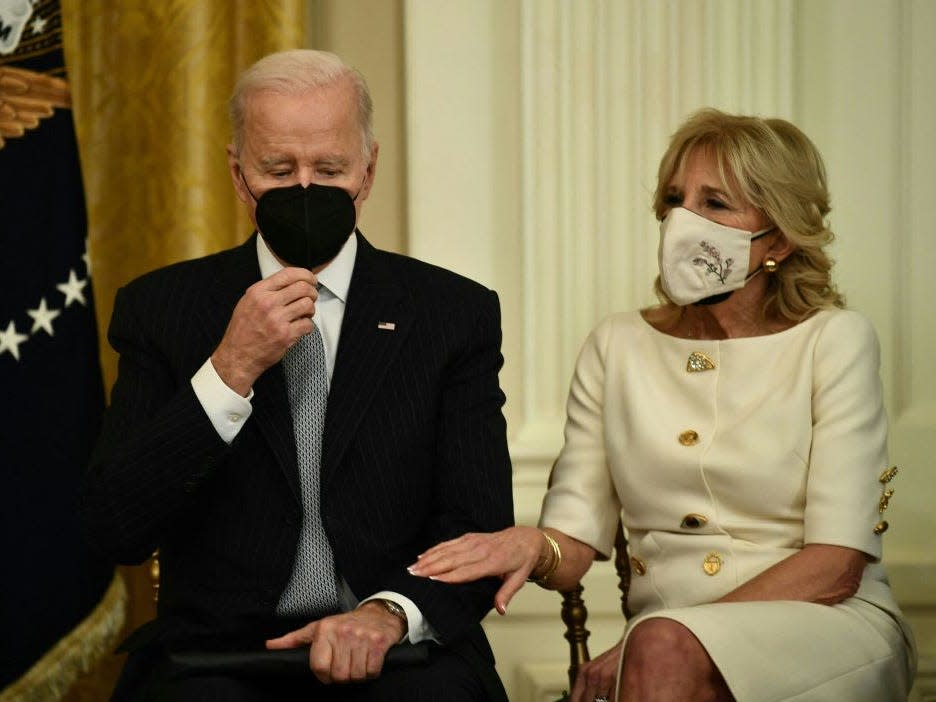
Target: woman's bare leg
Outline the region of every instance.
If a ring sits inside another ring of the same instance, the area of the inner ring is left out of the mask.
[[[637,625],[627,640],[618,702],[673,702],[689,700],[696,702],[734,702],[733,698],[721,674],[702,645],[689,629],[674,620],[663,618],[651,618]]]

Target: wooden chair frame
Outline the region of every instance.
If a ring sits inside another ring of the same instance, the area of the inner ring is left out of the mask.
[[[579,584],[571,589],[559,592],[562,597],[561,615],[566,627],[564,636],[569,643],[570,651],[570,665],[568,671],[570,691],[573,687],[580,665],[591,660],[587,644],[590,633],[586,626],[588,613],[582,595],[584,588]],[[630,562],[627,552],[627,543],[622,526],[619,522],[614,547],[614,562],[619,581],[617,586],[621,592],[621,610],[625,618],[629,618],[631,614],[627,606],[627,600],[631,578]]]

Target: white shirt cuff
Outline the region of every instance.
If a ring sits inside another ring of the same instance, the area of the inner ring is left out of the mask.
[[[402,607],[407,616],[408,631],[401,641],[408,641],[415,644],[425,640],[429,640],[440,643],[438,634],[425,618],[414,602],[405,596],[391,591],[381,591],[361,601],[361,604],[374,599],[383,599],[392,601]]]
[[[191,379],[191,385],[203,409],[219,435],[228,445],[232,442],[252,412],[251,400],[254,394],[252,388],[246,399],[227,386],[216,372],[209,357]]]

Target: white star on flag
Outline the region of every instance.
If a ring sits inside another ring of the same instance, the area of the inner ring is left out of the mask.
[[[5,331],[0,331],[0,356],[5,351],[9,352],[18,362],[20,358],[19,349],[19,345],[23,342],[28,339],[28,335],[21,334],[17,333],[14,322],[10,321]]]
[[[62,313],[59,309],[48,309],[45,298],[42,298],[38,309],[27,309],[27,313],[34,321],[30,334],[34,334],[40,329],[44,330],[49,336],[53,336],[52,321]]]
[[[87,283],[87,279],[79,280],[76,275],[74,269],[71,269],[69,273],[69,280],[65,283],[55,285],[66,297],[64,305],[67,308],[75,299],[83,305],[87,304],[83,293],[83,289]]]
[[[33,35],[38,35],[43,32],[48,21],[47,19],[42,18],[37,15],[36,17],[30,25],[33,33]]]

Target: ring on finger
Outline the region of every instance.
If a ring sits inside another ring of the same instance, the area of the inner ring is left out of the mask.
[[[593,702],[609,702],[609,697],[604,695],[597,695],[593,698]]]

